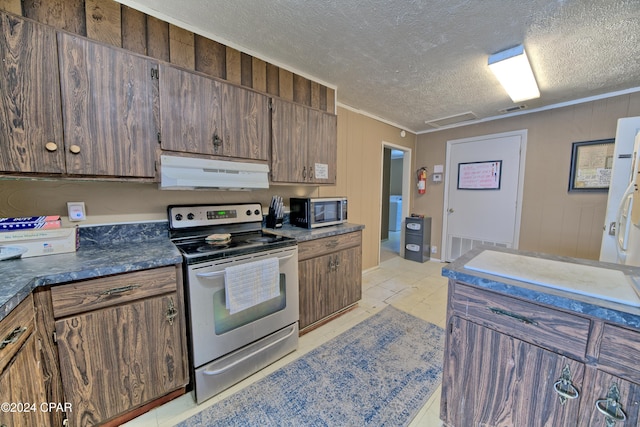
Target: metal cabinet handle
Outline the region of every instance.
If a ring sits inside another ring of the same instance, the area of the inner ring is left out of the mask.
[[[104,291],[99,294],[102,296],[110,296],[124,293],[141,287],[141,285],[136,284],[134,285],[129,285],[121,287],[113,288]]]
[[[553,384],[554,390],[559,396],[560,401],[563,406],[568,399],[576,399],[579,397],[579,393],[573,384],[571,380],[571,374],[570,369],[568,363],[562,370],[560,379]]]
[[[214,152],[217,154],[219,150],[223,143],[223,140],[218,136],[217,132],[214,132],[212,139],[214,148]]]
[[[334,271],[335,269],[335,264],[333,259],[334,258],[330,256],[329,261],[329,269],[330,271]]]
[[[598,411],[604,415],[607,427],[613,427],[617,421],[623,422],[627,419],[626,415],[622,409],[619,402],[620,398],[620,392],[616,383],[613,383],[608,392],[606,399],[600,399],[595,402],[595,406]]]
[[[303,166],[302,175],[303,179],[306,179],[306,166]]]
[[[15,343],[19,338],[27,329],[26,327],[22,326],[18,326],[5,337],[0,344],[0,350],[3,349],[9,345]]]
[[[50,141],[45,144],[45,149],[50,152],[54,152],[57,151],[57,144],[54,142]]]
[[[335,269],[337,270],[339,268],[340,264],[338,257],[338,255],[336,255],[335,258]]]
[[[313,166],[309,166],[309,180],[313,180]]]
[[[534,320],[524,316],[495,307],[489,307],[488,309],[494,313],[500,315],[502,315],[513,318],[523,323],[537,326],[538,322]]]
[[[166,318],[169,324],[169,325],[173,325],[175,317],[176,318],[178,314],[177,308],[176,310],[173,299],[171,299],[173,298],[169,299],[169,302],[166,314]]]

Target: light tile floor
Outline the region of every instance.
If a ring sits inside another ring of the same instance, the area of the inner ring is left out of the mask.
[[[384,308],[388,304],[444,328],[446,312],[447,282],[441,275],[442,263],[430,261],[422,264],[410,261],[394,256],[382,262],[379,267],[363,273],[363,298],[355,309],[332,321],[300,337],[298,350],[198,406],[194,402],[190,393],[180,397],[125,424],[126,427],[170,427],[191,416],[272,372],[318,346]],[[439,427],[443,424],[439,421],[440,386],[438,388],[413,420],[409,427]]]

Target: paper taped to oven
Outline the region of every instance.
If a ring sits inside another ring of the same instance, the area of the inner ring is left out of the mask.
[[[277,258],[271,258],[262,260],[225,268],[225,284],[226,308],[233,314],[251,307],[280,295],[279,276],[279,262]]]

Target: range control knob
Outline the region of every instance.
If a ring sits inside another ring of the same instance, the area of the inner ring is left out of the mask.
[[[249,210],[247,210],[246,213],[247,216],[250,216],[252,212]]]
[[[175,215],[175,218],[177,221],[181,221],[183,219],[183,215],[178,213],[178,214]]]
[[[189,213],[187,216],[188,221],[189,220],[193,220],[195,216],[194,215],[193,213]]]
[[[254,211],[255,215],[259,215],[260,213],[261,212],[257,209]]]

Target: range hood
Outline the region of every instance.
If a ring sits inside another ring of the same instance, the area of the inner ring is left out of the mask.
[[[178,190],[209,189],[243,190],[269,188],[268,176],[269,167],[263,164],[204,159],[198,158],[162,155],[160,165],[161,178],[160,189],[174,189]]]

